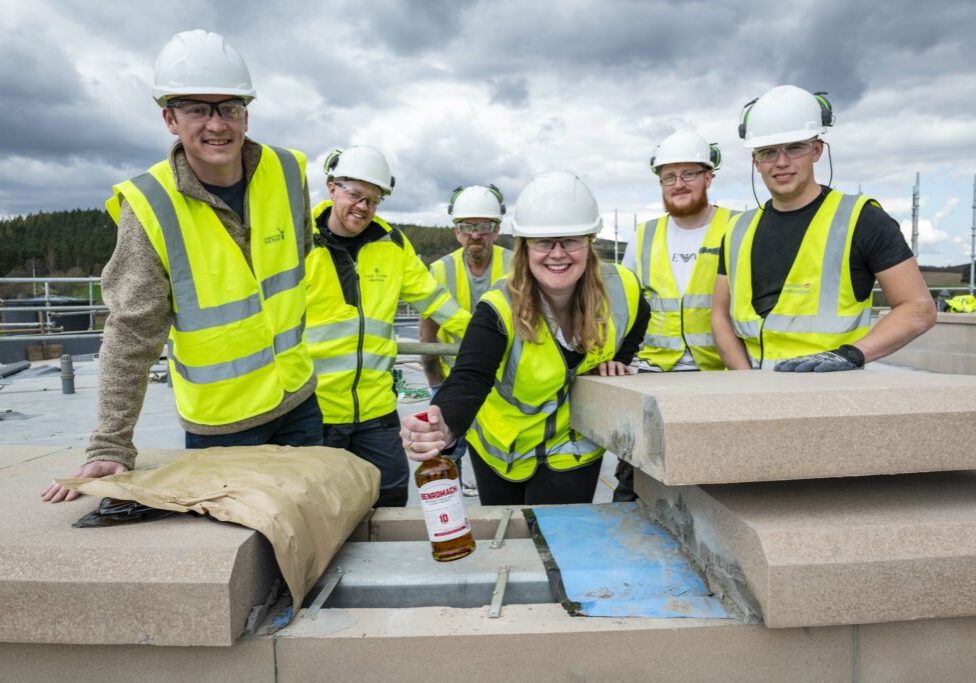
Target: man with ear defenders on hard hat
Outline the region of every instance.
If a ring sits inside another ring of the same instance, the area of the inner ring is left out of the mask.
[[[375,214],[379,204],[392,192],[395,182],[383,153],[372,147],[361,145],[328,153],[324,164],[330,198],[314,207],[314,245],[307,257],[308,343],[318,381],[316,392],[322,412],[324,445],[346,449],[378,467],[381,473],[379,507],[407,505],[409,470],[400,438],[392,371],[397,353],[394,323],[399,299],[411,305],[423,317],[431,317],[449,332],[462,336],[470,317],[432,277],[404,233]]]
[[[682,128],[668,136],[655,149],[650,161],[651,171],[658,176],[666,215],[639,225],[621,263],[635,272],[651,310],[651,316],[638,358],[638,370],[644,372],[725,370],[711,334],[711,302],[721,243],[731,212],[708,202],[707,192],[721,163],[721,155],[717,145],[709,143],[694,131]],[[614,492],[614,502],[635,500],[632,465],[620,459],[616,472],[618,484]]]
[[[935,323],[935,305],[897,223],[875,201],[860,195],[846,195],[816,182],[813,167],[827,146],[821,138],[835,119],[825,93],[812,94],[792,85],[774,88],[745,107],[739,132],[772,198],[762,207],[748,211],[734,218],[725,237],[713,299],[712,328],[722,360],[729,369],[770,368],[783,372],[824,372],[856,369],[893,352],[930,328]],[[876,278],[892,311],[871,328],[872,289]]]
[[[97,425],[87,452],[87,462],[74,477],[101,477],[133,468],[136,453],[131,437],[144,400],[149,370],[166,344],[179,418],[186,432],[186,448],[268,444],[299,446],[322,444],[321,415],[314,396],[315,376],[304,338],[305,305],[304,260],[312,239],[304,154],[259,144],[246,137],[249,104],[256,95],[245,60],[219,35],[200,30],[177,33],[157,56],[153,92],[168,130],[177,138],[167,158],[137,177],[116,185],[106,207],[118,226],[117,248],[102,274],[102,289],[110,309],[101,346]],[[41,495],[54,503],[78,496],[53,483]]]
[[[453,218],[454,234],[461,247],[431,264],[430,271],[436,281],[444,287],[461,307],[470,312],[488,289],[510,271],[512,252],[495,244],[506,208],[500,190],[495,186],[473,185],[454,189],[448,207],[448,214]],[[424,369],[433,395],[449,374],[454,360],[451,356],[423,356]],[[460,338],[445,331],[431,318],[420,321],[420,340],[428,342],[458,343]],[[460,469],[466,445],[462,435],[452,457]],[[476,486],[462,480],[463,494],[470,496],[478,495]]]

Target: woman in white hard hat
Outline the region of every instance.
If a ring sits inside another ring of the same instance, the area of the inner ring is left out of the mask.
[[[411,416],[402,419],[401,437],[409,458],[424,461],[449,448],[467,431],[481,504],[540,504],[592,502],[604,449],[571,429],[568,390],[578,374],[623,375],[644,334],[650,312],[633,273],[623,267],[601,263],[591,244],[602,223],[594,198],[579,178],[565,171],[537,175],[523,190],[516,204],[513,226],[516,242],[511,275],[481,298],[465,335],[453,371],[431,403],[427,423]]]

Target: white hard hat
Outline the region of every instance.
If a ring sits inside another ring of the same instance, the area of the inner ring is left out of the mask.
[[[495,185],[486,186],[474,185],[467,187],[460,187],[455,189],[448,207],[448,213],[452,216],[454,223],[467,218],[488,218],[500,222],[506,210],[501,192]]]
[[[564,171],[557,171],[536,175],[522,191],[516,203],[513,221],[513,235],[521,237],[553,237],[597,234],[603,225],[597,204],[591,192],[575,174]]]
[[[198,29],[179,32],[170,39],[157,56],[152,94],[159,105],[164,107],[169,99],[183,95],[221,95],[236,96],[249,102],[256,97],[247,65],[239,53],[220,35]]]
[[[350,178],[370,183],[379,187],[384,194],[390,194],[395,184],[395,179],[391,174],[388,162],[383,154],[375,148],[364,145],[356,145],[345,150],[334,149],[327,154],[324,164],[324,169],[329,181],[335,178]]]
[[[650,163],[653,172],[658,175],[660,167],[667,164],[678,163],[697,163],[716,171],[721,163],[721,156],[717,144],[710,144],[703,138],[692,130],[684,129],[673,133],[656,147],[651,158]]]
[[[739,134],[747,149],[807,140],[821,136],[827,132],[827,127],[833,125],[833,112],[825,93],[814,94],[793,85],[776,86],[757,99],[745,106],[739,127]]]

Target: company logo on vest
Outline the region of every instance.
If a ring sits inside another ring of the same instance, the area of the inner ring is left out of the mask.
[[[374,267],[373,271],[364,275],[368,282],[374,283],[378,282],[382,283],[386,281],[388,277],[387,273],[381,271],[378,267]]]
[[[284,241],[285,237],[285,232],[284,228],[280,227],[275,227],[275,234],[267,236],[263,239],[265,244],[269,244],[280,241]]]
[[[811,283],[807,282],[801,283],[797,283],[785,282],[782,292],[785,294],[796,295],[808,295],[811,293],[812,287]]]

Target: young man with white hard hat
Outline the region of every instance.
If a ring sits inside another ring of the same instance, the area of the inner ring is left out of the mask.
[[[656,147],[650,161],[651,169],[658,176],[666,215],[638,226],[624,256],[623,265],[635,271],[651,310],[651,316],[642,346],[638,354],[638,370],[646,372],[670,372],[725,369],[711,335],[711,301],[721,244],[731,212],[708,202],[708,190],[721,163],[721,155],[717,145],[709,143],[694,131],[683,128],[671,134]],[[614,492],[614,501],[634,500],[632,465],[620,459],[615,473],[619,483]]]
[[[461,247],[431,264],[430,271],[436,281],[444,287],[461,307],[470,312],[485,292],[510,270],[512,251],[495,245],[506,208],[500,190],[493,185],[485,186],[475,185],[455,188],[448,205],[448,214],[453,218],[454,234]],[[423,356],[424,369],[433,395],[448,376],[454,357],[442,356]],[[432,319],[423,319],[420,324],[420,340],[427,342],[457,343],[460,338],[445,331]],[[466,445],[462,436],[452,456],[460,469]],[[473,496],[478,494],[474,484],[462,481],[464,495]]]
[[[828,145],[821,139],[835,119],[825,93],[812,94],[790,84],[774,88],[745,107],[738,131],[772,197],[762,208],[753,209],[733,219],[725,239],[713,299],[712,330],[723,361],[729,369],[769,368],[790,372],[819,372],[851,370],[890,354],[930,328],[935,322],[935,305],[898,225],[875,201],[863,196],[844,194],[816,182],[813,166]],[[871,327],[872,287],[877,279],[892,312]]]
[[[578,374],[623,375],[642,338],[649,312],[634,274],[621,266],[602,263],[591,245],[602,224],[596,201],[584,183],[570,172],[551,172],[534,177],[518,197],[513,224],[516,241],[511,274],[482,297],[462,341],[456,364],[428,410],[428,422],[406,415],[400,435],[411,459],[425,460],[452,446],[459,435],[467,434],[482,505],[591,503],[605,450],[572,429],[568,391]]]
[[[97,425],[78,477],[102,477],[132,468],[137,454],[131,438],[145,395],[149,369],[166,343],[176,402],[188,448],[267,444],[299,446],[322,444],[321,415],[314,396],[315,374],[303,337],[305,313],[304,258],[312,236],[304,156],[299,152],[259,144],[247,138],[248,104],[256,95],[245,60],[220,35],[199,30],[177,33],[157,56],[153,92],[168,130],[177,137],[168,157],[143,174],[118,185],[106,208],[118,224],[117,248],[102,274],[103,295],[110,308],[101,349]],[[43,492],[44,499],[56,502],[77,496],[54,483]]]
[[[343,448],[376,465],[381,471],[379,506],[406,506],[408,494],[409,468],[398,434],[399,426],[392,372],[397,354],[394,321],[400,299],[414,307],[422,317],[431,317],[452,334],[462,336],[470,317],[432,277],[404,233],[375,214],[379,205],[392,192],[395,182],[384,154],[372,147],[361,145],[329,152],[324,163],[330,198],[313,208],[315,242],[307,258],[308,342],[318,379],[317,394],[322,413],[324,445]]]

